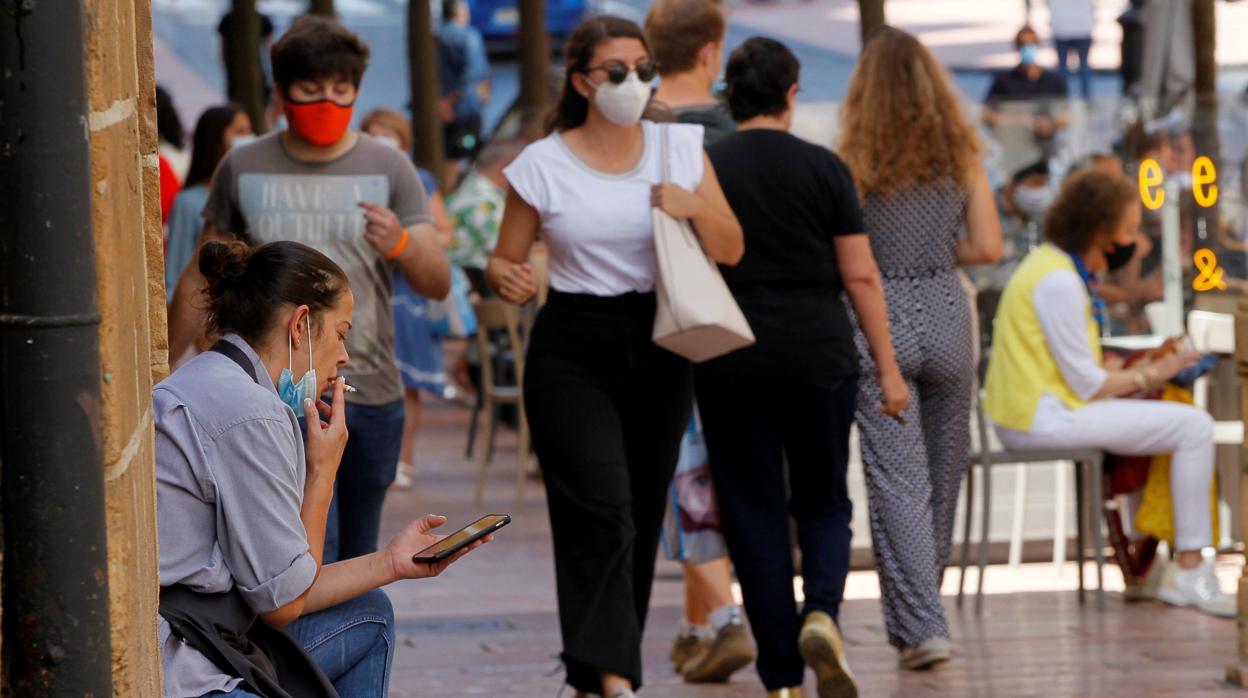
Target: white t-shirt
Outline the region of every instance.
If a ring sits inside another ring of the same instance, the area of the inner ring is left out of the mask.
[[[692,192],[703,178],[703,126],[686,124],[658,124],[642,120],[644,151],[636,167],[626,173],[614,174],[594,170],[576,156],[557,132],[528,146],[503,173],[517,194],[537,210],[541,219],[541,235],[549,249],[550,287],[561,292],[608,296],[652,291],[656,281],[656,264],[651,217],[651,186],[662,181],[660,128],[669,128],[670,181]]]

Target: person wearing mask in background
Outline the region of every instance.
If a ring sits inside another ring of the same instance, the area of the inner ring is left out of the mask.
[[[335,21],[317,16],[302,16],[272,48],[276,93],[290,126],[229,152],[219,165],[205,207],[202,240],[239,239],[259,243],[281,240],[301,241],[325,253],[345,270],[356,295],[351,340],[351,362],[343,371],[357,391],[349,394],[345,417],[352,438],[346,449],[328,525],[326,560],[348,559],[375,551],[385,493],[396,474],[404,420],[403,388],[395,358],[391,297],[393,272],[397,269],[416,292],[428,297],[444,298],[450,290],[450,268],[429,215],[427,199],[416,170],[404,153],[348,128],[369,53],[367,45]],[[196,264],[190,264],[181,277],[170,312],[170,352],[176,356],[204,333],[203,313],[193,298],[204,285]]]
[[[415,476],[415,439],[420,427],[423,412],[422,391],[441,397],[446,390],[447,380],[441,346],[430,325],[428,318],[429,299],[415,293],[397,270],[393,275],[393,291],[391,299],[395,326],[395,354],[404,388],[405,417],[400,454],[393,486],[398,489],[411,489]],[[375,109],[364,116],[360,131],[409,156],[413,143],[411,124],[403,114],[394,109]],[[445,203],[432,174],[422,168],[417,168],[428,196],[434,226],[439,234],[439,242],[445,247],[449,241],[450,224]]]
[[[1055,196],[1050,180],[1048,160],[1039,160],[1015,172],[1002,192],[1002,203],[1007,212],[1020,221],[1039,223]],[[1021,250],[1020,256],[1041,243],[1038,235]]]
[[[183,186],[173,204],[168,221],[166,242],[165,271],[167,302],[171,301],[180,275],[193,258],[202,226],[201,214],[208,195],[208,188],[218,163],[231,148],[254,139],[250,118],[236,103],[209,108],[202,114],[196,124],[192,139],[191,163]],[[176,362],[180,357],[172,357]]]
[[[920,670],[951,659],[948,626],[938,588],[950,552],[956,507],[970,441],[970,415],[976,373],[973,310],[957,273],[959,267],[994,263],[1002,254],[1002,238],[993,192],[980,159],[981,147],[973,126],[962,118],[958,99],[941,64],[915,37],[901,30],[886,27],[872,34],[861,55],[841,108],[841,154],[854,175],[862,201],[865,229],[884,278],[893,347],[913,401],[898,420],[874,410],[887,396],[867,351],[869,336],[860,322],[855,334],[861,360],[857,417],[868,496],[875,566],[878,571],[886,632],[904,670]]]
[[[331,565],[322,558],[327,515],[347,437],[343,378],[336,375],[348,360],[346,339],[352,327],[354,297],[346,273],[326,256],[295,242],[275,242],[251,250],[243,242],[206,242],[197,259],[206,285],[207,321],[222,339],[153,389],[161,585],[158,639],[161,649],[165,696],[253,697],[281,695],[368,698],[386,696],[395,639],[393,608],[380,587],[398,580],[435,577],[466,551],[433,565],[415,563],[411,556],[441,538],[431,532],[446,520],[430,514],[409,525],[380,552]],[[307,434],[303,437],[297,417],[306,418]],[[329,404],[318,398],[332,392]]]
[[[909,402],[908,390],[894,359],[880,278],[864,228],[852,175],[835,153],[790,134],[800,70],[799,61],[783,43],[753,36],[731,54],[725,73],[727,102],[739,129],[707,149],[716,171],[721,173],[724,191],[745,232],[745,254],[738,266],[723,269],[724,277],[756,336],[756,344],[699,365],[696,378],[697,398],[725,534],[758,650],[757,669],[770,697],[801,697],[805,663],[816,671],[820,698],[857,695],[856,681],[849,669],[837,623],[850,561],[852,506],[848,493],[849,442],[858,391],[859,361],[843,292],[859,316],[883,387],[883,399],[866,407],[896,418]],[[805,600],[800,616],[795,598],[790,516],[795,519]]]
[[[1059,70],[1068,82],[1077,74],[1070,66],[1070,55],[1074,53],[1079,63],[1078,74],[1080,93],[1083,99],[1090,99],[1092,70],[1088,62],[1095,23],[1095,13],[1094,0],[1048,0],[1051,27],[1058,59]]]
[[[1200,359],[1200,353],[1182,351],[1155,362],[1123,368],[1121,360],[1102,359],[1100,339],[1105,323],[1105,304],[1097,292],[1096,277],[1131,260],[1141,209],[1137,184],[1123,177],[1087,168],[1068,177],[1044,221],[1045,244],[1033,251],[1021,265],[1003,293],[995,325],[984,407],[1005,447],[1016,449],[1098,449],[1125,456],[1171,454],[1170,481],[1177,559],[1166,568],[1156,598],[1175,606],[1193,606],[1210,615],[1234,618],[1237,600],[1220,589],[1212,562],[1202,561],[1202,549],[1213,545],[1210,487],[1213,470],[1213,421],[1207,412],[1187,404],[1129,397],[1159,388]]]
[[[1036,30],[1026,25],[1016,35],[1014,45],[1020,56],[1019,65],[1012,69],[995,73],[982,110],[982,118],[985,124],[995,129],[1024,129],[1040,148],[1042,156],[1052,150],[1053,139],[1058,131],[1070,123],[1070,115],[1059,103],[1067,98],[1066,79],[1060,74],[1042,67],[1037,62],[1039,51],[1039,41]]]
[[[168,92],[158,85],[156,91],[158,138],[158,148],[161,218],[162,224],[168,220],[173,204],[185,178],[189,157],[184,149],[185,141],[185,133],[181,120]]]
[[[692,405],[692,376],[688,361],[654,345],[656,262],[651,207],[691,221],[709,257],[722,263],[735,264],[743,252],[742,231],[725,199],[702,145],[702,127],[682,124],[660,125],[641,120],[657,70],[642,28],[627,20],[603,14],[581,23],[568,40],[564,85],[545,138],[528,146],[504,172],[510,184],[499,240],[487,270],[488,281],[502,299],[521,305],[537,293],[528,255],[540,233],[549,251],[550,294],[531,332],[522,393],[548,496],[567,681],[582,696],[596,694],[610,698],[632,697],[642,682],[641,639],[649,604],[666,495]],[[661,162],[660,129],[668,131],[667,163]],[[663,164],[670,166],[670,179],[663,184]]]
[[[1000,281],[994,288],[1003,289],[1017,263],[1033,249],[1042,243],[1041,224],[1045,213],[1055,197],[1055,191],[1050,178],[1048,161],[1042,159],[1021,168],[1012,175],[1009,182],[999,193],[999,207],[1005,215],[1001,216],[1002,221],[1005,263],[989,267],[983,267],[975,271],[987,272]]]
[[[716,0],[658,0],[647,13],[645,28],[659,68],[660,83],[651,106],[652,117],[704,126],[704,144],[711,145],[737,129],[726,104],[711,93],[721,73],[726,25],[723,6]],[[752,662],[756,655],[731,591],[732,573],[726,545],[718,531],[700,531],[698,535],[714,541],[714,546],[702,545],[694,559],[680,559],[685,581],[685,615],[669,656],[687,682],[726,682],[734,672]],[[674,506],[669,507],[663,526],[670,529],[682,527],[682,518]],[[678,501],[677,485],[673,483],[673,495],[669,500]]]
[[[467,0],[442,0],[442,22],[436,33],[437,65],[441,99],[439,107],[444,125],[444,143],[446,151],[446,169],[442,176],[442,184],[449,189],[457,186],[463,161],[472,159],[481,145],[482,129],[482,112],[490,94],[489,65],[483,39],[479,31],[470,25],[470,9]]]

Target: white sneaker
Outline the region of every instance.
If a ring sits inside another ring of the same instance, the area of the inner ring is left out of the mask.
[[[404,490],[408,490],[412,489],[414,483],[415,469],[413,465],[400,461],[397,466],[395,478],[389,489]]]
[[[1193,606],[1205,613],[1219,617],[1232,618],[1236,616],[1237,604],[1234,597],[1223,592],[1219,585],[1212,562],[1207,561],[1195,568],[1184,569],[1174,562],[1169,563],[1156,593],[1158,599],[1168,604],[1179,607]]]

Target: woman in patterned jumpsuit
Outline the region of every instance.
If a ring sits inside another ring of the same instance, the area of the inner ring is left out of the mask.
[[[861,331],[856,332],[861,357],[858,418],[869,501],[869,515],[888,638],[900,652],[899,665],[906,669],[923,669],[950,658],[948,628],[939,596],[940,580],[949,555],[957,498],[969,445],[969,418],[975,371],[971,305],[959,281],[957,267],[994,262],[1001,254],[1001,235],[993,195],[978,156],[980,149],[973,127],[961,116],[958,100],[941,65],[912,35],[887,27],[868,40],[842,106],[842,157],[852,170],[862,198],[865,228],[883,276],[892,336],[898,363],[914,398],[901,419],[892,419],[872,410],[880,401],[880,387]]]

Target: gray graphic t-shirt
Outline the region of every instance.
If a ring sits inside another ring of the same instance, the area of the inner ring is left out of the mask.
[[[279,132],[229,152],[217,169],[202,217],[221,231],[234,234],[255,245],[282,240],[300,242],[321,251],[343,268],[349,278],[355,304],[348,344],[350,362],[342,372],[359,392],[347,394],[350,403],[380,405],[402,398],[402,387],[394,357],[394,331],[390,303],[392,266],[364,237],[366,222],[359,201],[383,205],[394,211],[404,226],[430,222],[426,194],[414,166],[402,153],[362,133],[351,150],[331,162],[309,162],[295,159],[286,148]]]

